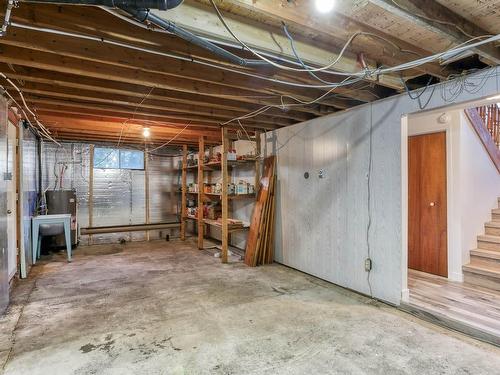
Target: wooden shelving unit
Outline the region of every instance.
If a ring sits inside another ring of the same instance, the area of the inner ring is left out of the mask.
[[[260,178],[260,164],[259,160],[227,160],[229,147],[233,141],[229,139],[227,129],[223,128],[221,132],[222,147],[221,154],[221,161],[215,162],[204,163],[204,156],[206,151],[204,138],[200,136],[198,144],[198,164],[187,166],[188,153],[187,146],[183,146],[182,179],[182,199],[181,239],[185,239],[186,225],[186,220],[194,220],[197,222],[198,236],[198,248],[203,250],[203,244],[205,232],[205,226],[213,226],[221,229],[222,241],[221,261],[227,264],[228,256],[228,249],[231,233],[247,230],[249,226],[237,227],[229,224],[229,214],[231,210],[231,201],[236,200],[255,200],[257,193],[249,194],[228,194],[228,185],[230,181],[230,174],[233,169],[238,167],[252,165],[255,169],[255,190],[258,187]],[[208,219],[203,217],[203,204],[210,201],[220,201],[222,208],[222,217],[220,221]],[[205,175],[210,183],[212,171],[221,171],[222,193],[204,193]],[[187,195],[196,195],[198,208],[197,217],[187,215]],[[196,173],[196,182],[198,185],[198,192],[195,193],[187,191],[187,173]],[[256,149],[260,151],[260,133],[255,134]],[[209,156],[214,148],[209,148]]]

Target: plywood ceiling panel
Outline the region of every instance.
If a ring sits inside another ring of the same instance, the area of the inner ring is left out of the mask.
[[[468,19],[475,24],[490,32],[496,34],[500,34],[500,1],[496,0],[455,0],[451,1],[437,0],[437,2],[465,18]]]

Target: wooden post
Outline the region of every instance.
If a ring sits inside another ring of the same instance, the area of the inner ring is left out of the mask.
[[[94,172],[94,144],[90,145],[89,166],[89,190],[88,207],[89,223],[89,227],[93,227],[93,194]],[[89,244],[92,244],[92,235],[89,235]]]
[[[187,145],[183,145],[182,171],[181,204],[181,225],[180,234],[181,240],[185,241],[186,225],[186,219],[187,191]]]
[[[145,220],[146,224],[150,224],[150,199],[149,178],[149,162],[148,151],[144,152],[144,161],[145,183]],[[150,242],[150,231],[146,229],[146,240]]]
[[[228,242],[229,240],[228,225],[228,168],[227,157],[228,149],[227,128],[223,127],[222,130],[222,155],[221,160],[222,182],[222,194],[221,198],[222,210],[222,242],[221,259],[222,263],[228,263]]]
[[[205,140],[203,136],[200,136],[199,139],[198,165],[198,248],[203,250],[204,225],[203,207],[204,197],[204,183],[203,168],[204,162],[205,144]]]
[[[255,181],[254,185],[255,195],[257,196],[260,184],[260,164],[261,142],[261,132],[256,130],[255,133],[256,151],[255,172]]]

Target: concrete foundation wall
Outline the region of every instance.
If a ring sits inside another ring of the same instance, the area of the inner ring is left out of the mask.
[[[403,115],[420,111],[418,102],[403,94],[265,134],[264,155],[275,154],[277,158],[278,183],[277,196],[276,241],[276,261],[348,288],[367,294],[394,304],[400,304],[403,287],[403,243],[406,239],[402,231],[402,154],[405,150],[406,134],[402,134],[401,120]],[[480,97],[494,95],[500,91],[499,67],[495,67],[470,77],[466,81],[475,87],[451,96],[457,83],[451,82],[428,88],[421,98],[422,105],[428,100],[427,111],[455,103],[476,100]],[[373,270],[368,274],[365,270],[365,260],[369,256],[373,262]],[[323,169],[323,178],[319,177],[319,171]],[[304,178],[305,171],[309,173],[309,179]]]

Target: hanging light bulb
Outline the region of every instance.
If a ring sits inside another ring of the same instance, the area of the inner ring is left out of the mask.
[[[327,13],[332,11],[334,7],[335,1],[333,0],[315,0],[315,6],[318,12],[323,13]]]
[[[148,127],[144,127],[143,130],[143,136],[146,138],[150,137],[150,129]]]

